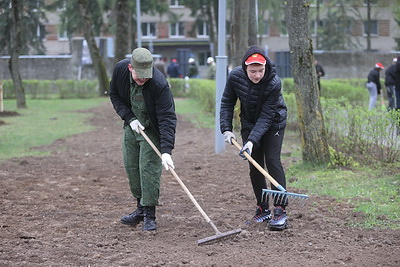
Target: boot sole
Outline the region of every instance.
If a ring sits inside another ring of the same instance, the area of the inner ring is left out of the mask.
[[[120,220],[121,223],[125,225],[136,226],[141,222],[144,220],[134,221],[136,222],[131,222]]]

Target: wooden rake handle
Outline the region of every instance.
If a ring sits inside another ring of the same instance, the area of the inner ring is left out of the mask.
[[[286,189],[281,186],[266,170],[262,167],[245,151],[243,153],[246,158],[247,158],[249,162],[253,164],[253,166],[257,168],[271,183],[281,191],[287,192],[286,191]],[[234,146],[240,151],[242,147],[239,144],[233,137],[231,140],[231,141]]]
[[[170,171],[181,186],[190,199],[207,222],[208,223],[212,226],[216,233],[219,234],[220,232],[208,216],[201,207],[196,200],[182,181],[176,173],[172,168],[169,168],[169,172]],[[142,129],[139,128],[139,130],[142,135],[149,144],[158,155],[161,159],[161,154],[160,152],[154,144],[145,133]]]

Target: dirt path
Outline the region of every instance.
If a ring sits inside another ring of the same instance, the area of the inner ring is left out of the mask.
[[[154,232],[142,232],[140,227],[134,228],[120,224],[118,218],[134,209],[121,159],[121,123],[109,103],[105,103],[101,108],[94,109],[95,115],[91,121],[97,127],[95,131],[60,140],[47,147],[39,148],[54,151],[50,157],[43,157],[15,159],[0,163],[0,266],[267,266],[400,266],[400,231],[386,230],[366,230],[346,227],[345,222],[358,219],[349,206],[337,204],[333,199],[311,195],[307,206],[289,205],[290,228],[282,232],[272,232],[265,229],[265,225],[250,222],[255,203],[248,176],[247,162],[241,160],[232,145],[223,153],[215,156],[213,130],[195,128],[180,118],[178,123],[176,148],[173,156],[177,173],[202,207],[221,232],[239,228],[243,229],[242,233],[234,238],[210,245],[197,246],[197,240],[214,234],[213,229],[208,225],[170,173],[164,172],[162,177],[161,204],[157,209],[158,230]]]

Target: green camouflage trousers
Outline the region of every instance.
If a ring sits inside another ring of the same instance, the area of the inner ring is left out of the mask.
[[[128,179],[131,192],[134,197],[142,199],[140,204],[143,206],[154,206],[158,204],[160,184],[162,169],[161,159],[144,138],[142,135],[135,132],[128,125],[124,129],[122,149],[124,164]],[[144,130],[152,142],[160,149],[160,140],[158,135],[154,130],[149,127]]]

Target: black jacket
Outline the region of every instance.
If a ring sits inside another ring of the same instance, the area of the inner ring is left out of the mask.
[[[242,59],[242,65],[235,68],[230,72],[221,101],[220,118],[220,127],[221,133],[228,131],[232,131],[232,122],[234,111],[234,107],[238,98],[240,101],[240,109],[241,133],[244,138],[252,142],[257,147],[263,135],[269,130],[283,129],[286,125],[287,115],[287,108],[282,95],[281,88],[281,81],[276,73],[276,69],[271,62],[271,61],[265,54],[263,50],[255,46],[251,46]],[[244,62],[248,57],[255,53],[261,53],[267,60],[265,74],[262,80],[256,84],[249,79],[246,72],[246,66]]]
[[[391,64],[385,72],[385,86],[394,86],[395,84],[396,68],[396,64]]]
[[[400,55],[398,58],[397,56],[396,71],[395,80],[395,84],[396,90],[399,90],[400,88]],[[398,109],[400,105],[398,104],[397,103],[397,107]]]
[[[371,70],[368,75],[368,82],[374,82],[376,84],[377,88],[378,94],[380,94],[381,88],[380,77],[380,73],[378,69],[375,68]]]
[[[175,106],[172,93],[165,77],[159,70],[153,68],[153,77],[144,84],[143,91],[144,102],[151,122],[160,135],[161,153],[167,153],[171,154],[174,147],[175,140],[176,122]],[[124,126],[128,125],[131,119],[136,117],[131,110],[130,85],[130,77],[131,73],[128,68],[130,61],[128,58],[116,63],[110,84],[110,98],[114,108],[124,122]]]

